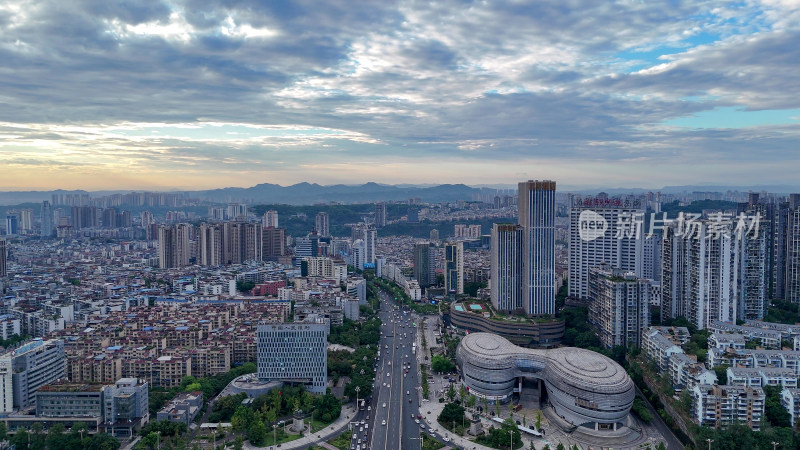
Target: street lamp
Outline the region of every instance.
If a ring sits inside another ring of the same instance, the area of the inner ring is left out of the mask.
[[[513,430],[509,430],[510,440],[511,438],[511,443],[510,448],[513,450]]]
[[[710,450],[711,446],[711,443],[715,441],[714,440],[709,438],[706,439],[706,440],[708,444],[708,450]]]
[[[276,432],[278,425],[279,424],[274,424],[272,425],[273,429],[273,445],[275,445],[276,441]]]
[[[355,390],[357,398],[356,404],[356,408],[357,407],[359,411],[360,409],[359,399],[358,397],[360,390],[360,386],[356,386]]]
[[[774,450],[781,444],[778,442],[772,441],[771,443],[773,446],[773,450]]]

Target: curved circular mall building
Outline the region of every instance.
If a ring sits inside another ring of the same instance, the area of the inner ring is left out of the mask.
[[[506,402],[515,391],[521,392],[523,382],[527,377],[542,381],[548,399],[556,413],[574,425],[598,429],[616,429],[625,423],[634,399],[634,384],[623,368],[610,358],[589,350],[570,347],[551,349],[531,349],[519,347],[500,336],[488,333],[472,333],[463,338],[457,349],[456,356],[465,384],[474,395],[494,401]]]

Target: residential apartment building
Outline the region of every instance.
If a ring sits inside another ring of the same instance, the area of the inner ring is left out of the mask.
[[[727,374],[728,384],[738,386],[758,387],[771,386],[780,386],[784,388],[797,388],[797,375],[794,370],[786,368],[764,367],[753,368],[731,367],[727,367]]]
[[[444,245],[444,276],[445,292],[451,294],[464,294],[464,251],[463,242],[449,242]]]
[[[756,432],[760,429],[760,420],[764,414],[765,396],[763,389],[759,387],[754,387],[723,385],[701,385],[694,388],[692,394],[692,417],[698,425],[705,425],[715,427],[723,426],[738,422],[744,424]]]
[[[0,356],[0,385],[2,389],[2,398],[0,402],[3,408],[2,412],[10,412],[15,409],[27,408],[35,404],[35,394],[39,388],[56,380],[65,378],[65,366],[66,358],[63,341],[56,339],[44,341],[40,339],[36,339]]]
[[[413,275],[421,288],[427,288],[436,283],[436,257],[438,248],[432,243],[415,243],[413,251]]]
[[[330,220],[328,212],[318,212],[315,218],[315,229],[317,234],[322,237],[330,237]]]
[[[279,228],[279,223],[278,212],[274,210],[268,210],[263,214],[262,223],[263,228]]]
[[[8,264],[7,260],[8,256],[8,245],[6,239],[0,238],[0,279],[4,278],[7,276]]]
[[[264,260],[276,260],[286,254],[286,237],[284,228],[270,227],[265,227],[262,231],[263,234],[262,239],[262,256]]]
[[[569,296],[585,300],[589,298],[589,273],[591,269],[602,264],[606,264],[639,277],[643,276],[644,208],[640,201],[628,201],[598,196],[599,197],[578,198],[570,210],[569,249]],[[599,228],[588,230],[590,226],[602,227],[603,231]]]
[[[375,223],[374,221],[376,227],[385,227],[387,224],[387,212],[386,203],[380,202],[375,204]]]
[[[789,412],[791,425],[795,430],[800,422],[800,388],[788,388],[781,391],[781,405]]]
[[[160,226],[158,230],[158,254],[159,268],[164,269],[181,267],[189,265],[192,255],[190,238],[192,225],[184,223],[181,224],[165,225]]]
[[[766,303],[765,276],[763,271],[766,254],[763,234],[757,235],[737,232],[734,222],[721,216],[693,221],[690,225],[677,222],[667,225],[664,230],[664,239],[662,247],[662,319],[685,317],[699,329],[708,328],[713,321],[733,323],[738,319],[758,319],[762,317]]]
[[[650,318],[649,309],[650,280],[639,278],[634,273],[611,267],[605,264],[600,265],[589,270],[589,284],[588,297],[591,301],[589,309],[589,321],[593,324],[602,343],[608,348],[615,346],[630,346],[640,347],[642,336],[648,327]]]

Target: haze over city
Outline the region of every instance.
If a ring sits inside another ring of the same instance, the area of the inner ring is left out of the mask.
[[[791,0],[689,3],[669,2],[438,2],[192,2],[174,1],[118,2],[11,1],[0,4],[0,171],[0,190],[63,189],[194,189],[308,181],[324,184],[365,182],[494,184],[545,176],[571,186],[644,186],[739,182],[746,185],[794,183],[798,165],[800,62],[800,8]]]

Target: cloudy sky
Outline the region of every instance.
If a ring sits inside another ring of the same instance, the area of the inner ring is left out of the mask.
[[[528,178],[553,178],[564,184],[655,187],[678,184],[799,184],[800,154],[800,0],[661,2],[647,0],[599,1],[463,1],[311,0],[307,1],[119,0],[4,0],[0,5],[0,189],[142,189],[203,188],[306,181],[322,183],[509,183]]]

